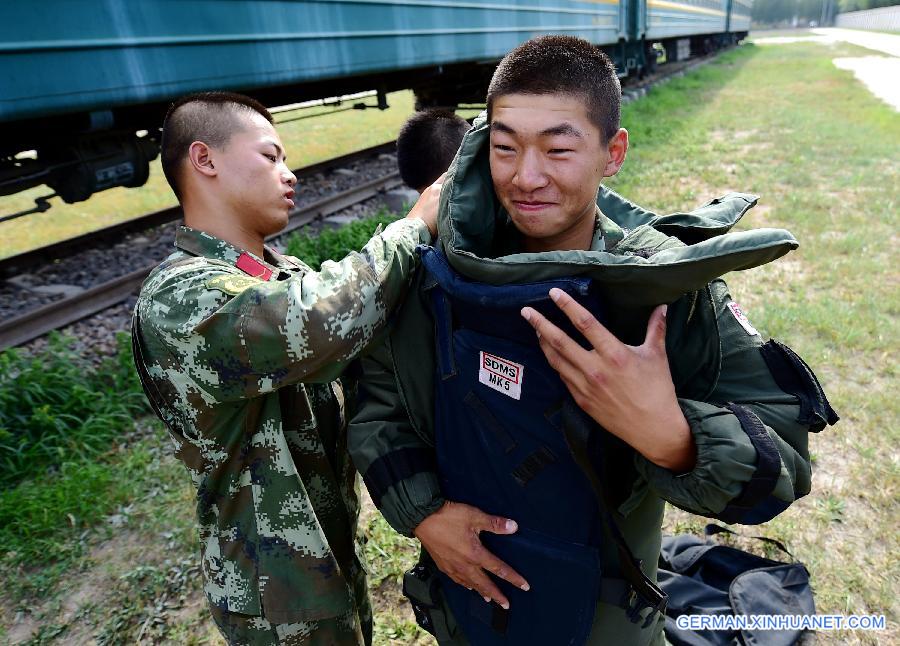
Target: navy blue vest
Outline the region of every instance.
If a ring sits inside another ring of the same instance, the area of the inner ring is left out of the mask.
[[[501,580],[494,579],[511,603],[508,613],[442,575],[442,591],[471,644],[582,644],[589,634],[600,588],[599,544],[604,532],[593,488],[573,458],[560,429],[563,402],[570,396],[556,371],[546,361],[533,328],[520,316],[521,307],[532,306],[576,339],[581,338],[547,294],[553,286],[566,291],[602,321],[600,301],[587,278],[568,278],[536,283],[495,286],[467,281],[452,270],[443,255],[432,248],[421,248],[423,266],[437,284],[430,292],[436,331],[437,357],[435,420],[436,453],[444,496],[517,521],[520,529],[513,535],[480,534],[486,547],[525,577],[532,589],[526,593]]]

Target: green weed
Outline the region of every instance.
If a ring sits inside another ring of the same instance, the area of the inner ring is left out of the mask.
[[[378,226],[386,226],[399,217],[385,212],[380,212],[375,215],[335,229],[323,228],[316,236],[302,230],[291,235],[288,239],[285,253],[298,257],[316,270],[326,260],[340,260],[351,251],[359,251],[370,239]]]
[[[132,364],[125,334],[120,341],[122,347],[118,357],[107,361],[98,368],[93,368],[71,349],[71,340],[55,334],[50,340],[48,349],[36,355],[27,355],[13,349],[0,354],[0,488],[9,487],[26,478],[40,476],[70,463],[80,463],[106,452],[123,427],[128,427],[136,416],[148,410]]]
[[[414,566],[418,557],[419,545],[418,541],[400,535],[391,528],[381,515],[377,514],[372,519],[365,531],[365,555],[368,566],[370,587],[377,588],[384,580],[389,579],[399,585],[404,572]]]

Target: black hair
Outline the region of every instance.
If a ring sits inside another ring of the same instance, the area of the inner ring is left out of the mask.
[[[399,173],[404,183],[418,191],[430,185],[445,172],[456,154],[464,135],[470,128],[470,124],[450,110],[431,109],[415,113],[402,125],[397,141],[397,157]]]
[[[600,131],[607,141],[619,130],[621,94],[621,87],[614,65],[607,55],[588,41],[570,36],[548,35],[529,40],[515,48],[504,57],[493,74],[487,93],[487,108],[489,121],[492,113],[493,101],[500,96],[512,94],[566,94],[582,98],[585,102],[590,120]]]
[[[170,106],[163,123],[160,151],[161,164],[165,177],[179,201],[182,197],[180,184],[182,163],[187,157],[190,144],[199,140],[211,147],[221,147],[227,144],[233,134],[241,130],[240,116],[255,113],[261,115],[270,123],[274,123],[273,117],[261,103],[244,95],[228,92],[203,92],[182,96]]]

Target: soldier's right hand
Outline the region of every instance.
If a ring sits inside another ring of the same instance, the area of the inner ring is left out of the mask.
[[[494,601],[505,609],[509,608],[509,601],[487,574],[485,570],[521,589],[528,591],[529,586],[525,579],[509,566],[486,549],[479,539],[479,532],[487,531],[497,534],[514,534],[518,528],[515,521],[487,514],[472,506],[448,501],[436,512],[426,518],[415,528],[414,533],[431,556],[439,569],[457,583],[478,592],[487,602]]]
[[[407,218],[424,220],[430,231],[433,238],[437,234],[437,219],[440,194],[445,175],[441,175],[434,183],[423,191],[416,203],[410,211]]]

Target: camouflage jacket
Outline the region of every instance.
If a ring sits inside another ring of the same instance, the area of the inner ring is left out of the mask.
[[[365,589],[364,573],[355,548],[358,501],[356,475],[346,451],[347,381],[338,379],[346,365],[370,344],[405,291],[414,267],[415,245],[431,240],[423,222],[402,220],[374,236],[361,253],[352,253],[340,262],[327,261],[317,273],[297,259],[267,249],[262,259],[207,234],[183,226],[176,236],[176,251],[151,273],[142,288],[133,317],[134,356],[148,397],[174,438],[177,458],[185,464],[195,484],[205,591],[210,603],[227,611],[265,617],[276,624],[332,617],[346,612]]]

